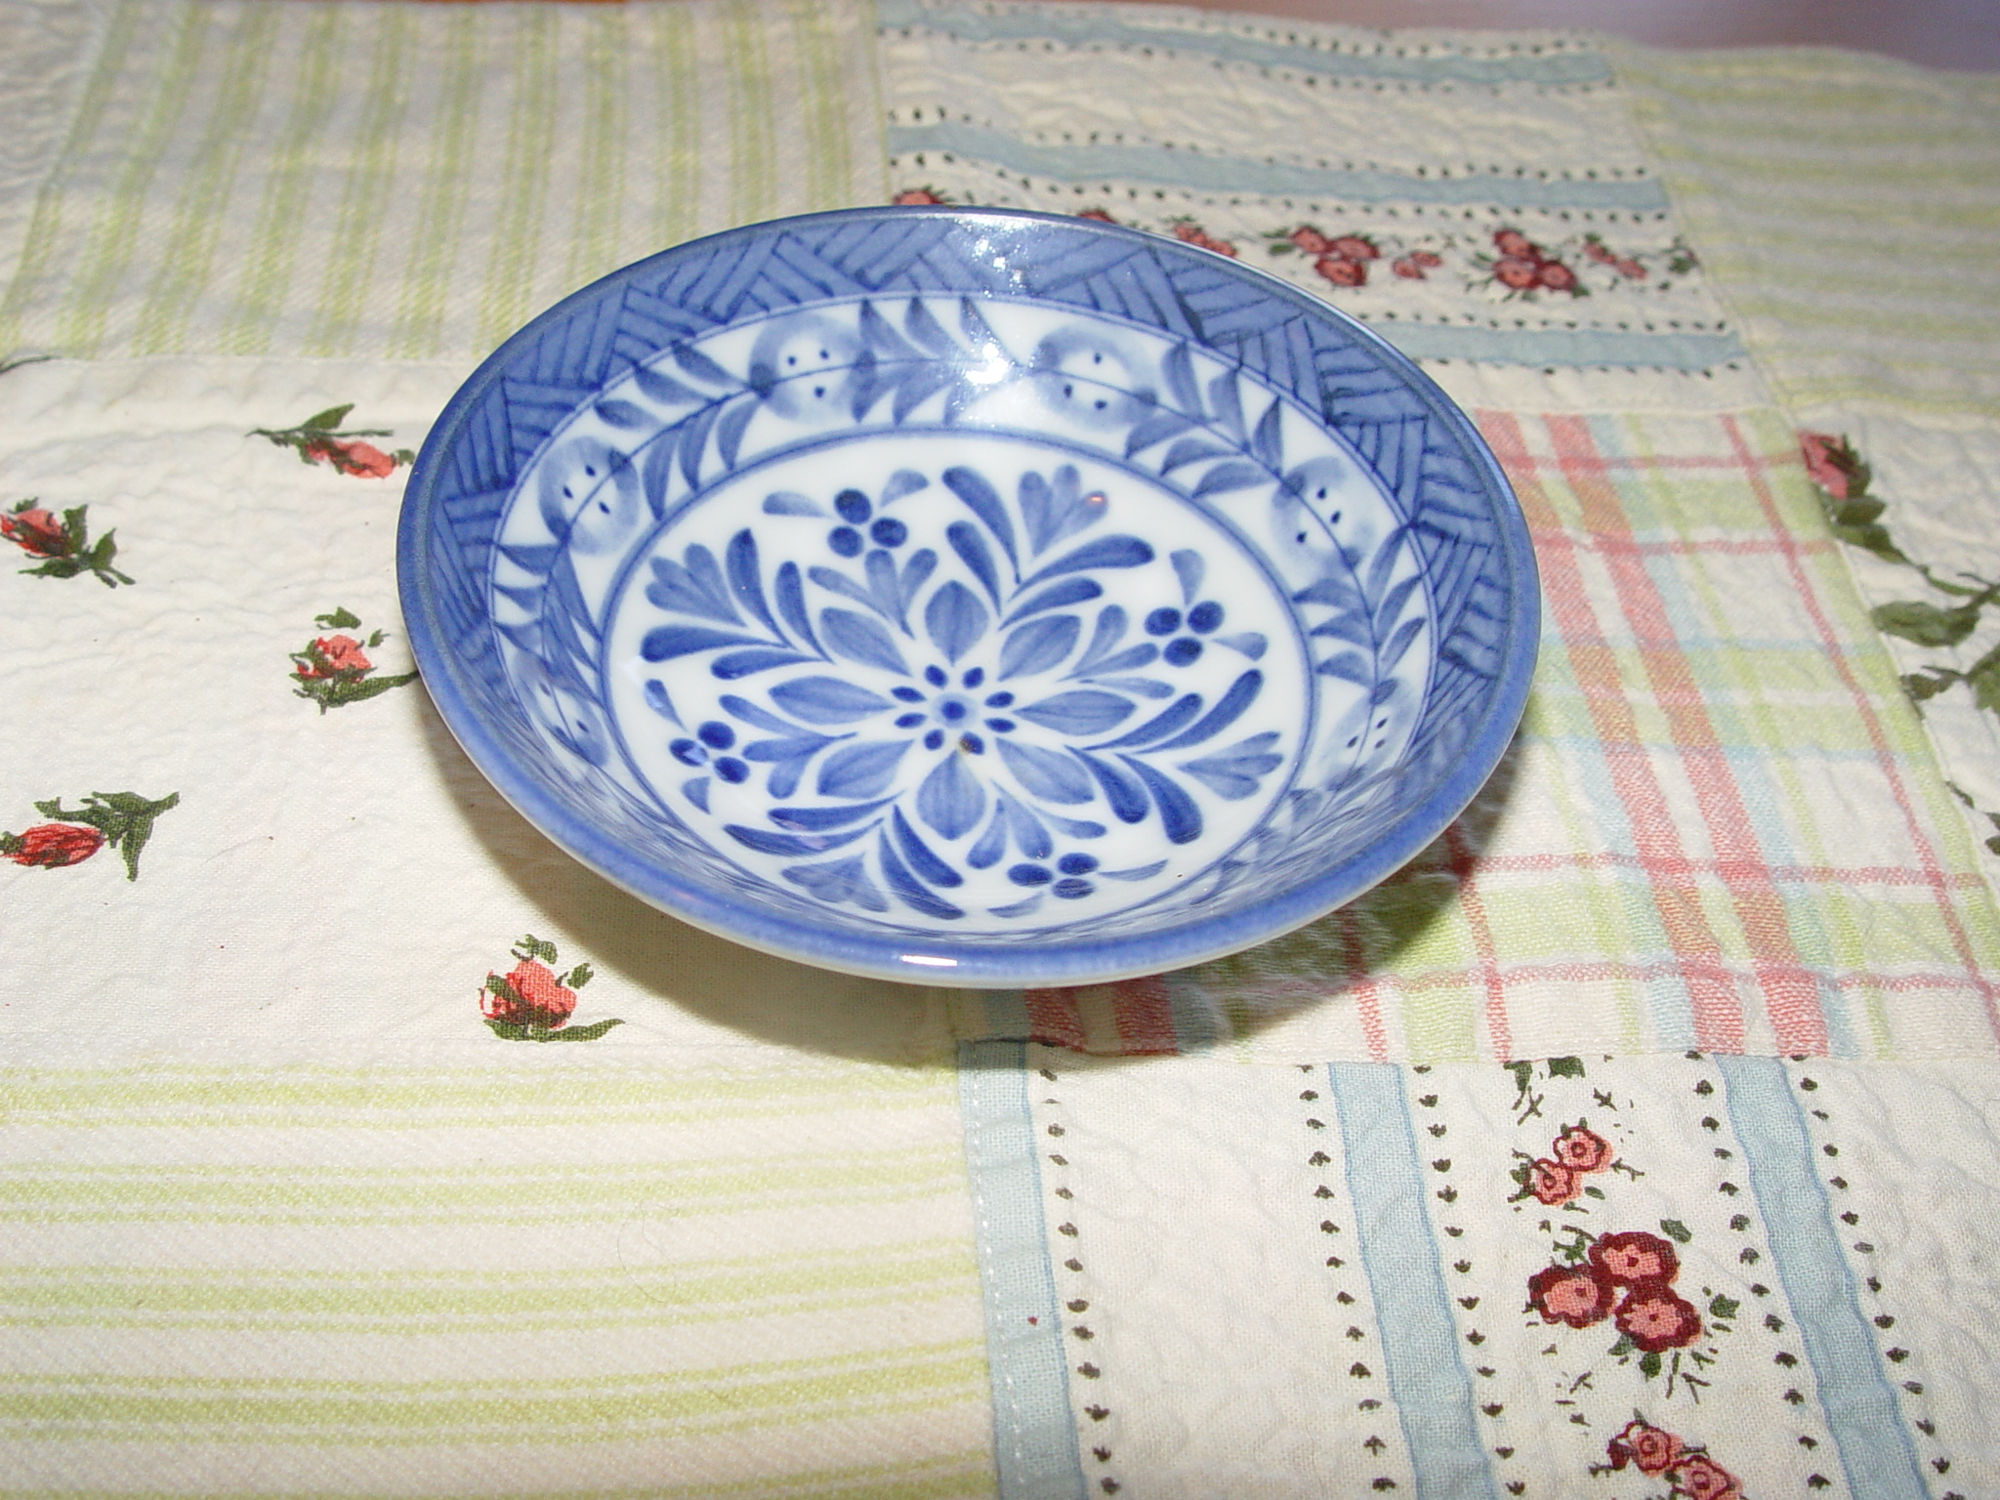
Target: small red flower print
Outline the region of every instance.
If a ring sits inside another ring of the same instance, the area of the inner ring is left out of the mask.
[[[927,188],[904,189],[895,194],[891,201],[895,205],[908,206],[945,205],[948,200],[941,195]]]
[[[1541,286],[1556,291],[1574,291],[1578,284],[1575,274],[1570,268],[1558,261],[1546,261],[1537,268],[1536,282]]]
[[[1593,234],[1586,237],[1584,248],[1584,253],[1587,258],[1600,264],[1614,264],[1618,258],[1604,243],[1600,238]]]
[[[1540,269],[1538,263],[1521,258],[1505,257],[1494,264],[1493,273],[1496,278],[1511,289],[1524,290],[1534,287],[1537,283]]]
[[[480,1016],[491,1031],[503,1040],[548,1041],[586,1041],[598,1039],[622,1021],[614,1018],[575,1028],[569,1025],[578,1004],[577,993],[594,977],[590,965],[583,962],[559,974],[550,966],[558,962],[556,946],[529,933],[509,950],[516,963],[504,976],[490,971],[480,989]]]
[[[1622,275],[1629,279],[1639,280],[1644,279],[1647,273],[1644,265],[1636,260],[1627,258],[1619,260],[1615,263],[1615,269]]]
[[[1547,1206],[1557,1207],[1570,1202],[1579,1195],[1581,1188],[1578,1172],[1564,1164],[1546,1159],[1538,1159],[1531,1162],[1527,1168],[1526,1185],[1537,1200]]]
[[[1583,1173],[1601,1170],[1610,1164],[1613,1154],[1610,1142],[1579,1124],[1565,1129],[1551,1146],[1555,1159],[1574,1172]]]
[[[35,801],[35,810],[52,821],[16,833],[0,831],[0,856],[21,866],[49,869],[64,868],[85,862],[107,845],[121,853],[129,880],[137,880],[139,854],[150,838],[155,820],[180,802],[177,792],[162,799],[150,799],[128,792],[87,794],[79,808],[64,807],[60,798]]]
[[[1417,261],[1414,256],[1398,258],[1392,262],[1392,271],[1398,277],[1417,280],[1426,279],[1426,271]]]
[[[1845,501],[1865,491],[1872,476],[1870,470],[1845,437],[1822,433],[1800,432],[1802,456],[1809,476],[1834,501]]]
[[[380,647],[387,635],[378,629],[362,640],[344,633],[318,635],[290,657],[295,695],[316,702],[322,714],[330,709],[365,700],[416,680],[417,672],[376,676],[376,666],[367,651]],[[363,622],[345,608],[315,617],[314,624],[322,630],[335,631],[358,628]]]
[[[396,459],[364,441],[357,439],[325,439],[309,439],[303,450],[312,461],[329,463],[339,472],[357,477],[382,478],[392,473],[397,465]]]
[[[1285,236],[1297,249],[1308,255],[1319,256],[1327,253],[1331,243],[1327,237],[1316,229],[1309,226],[1300,226]]]
[[[1109,212],[1101,209],[1089,209],[1078,213],[1073,216],[1082,219],[1114,224],[1118,222]]]
[[[1615,1326],[1641,1350],[1650,1353],[1686,1347],[1701,1337],[1703,1326],[1696,1308],[1662,1283],[1630,1286],[1615,1310]]]
[[[1588,1250],[1588,1261],[1611,1281],[1622,1284],[1653,1283],[1667,1284],[1673,1281],[1679,1270],[1677,1255],[1671,1243],[1647,1231],[1622,1231],[1597,1237]]]
[[[1704,1453],[1694,1453],[1685,1457],[1678,1465],[1674,1475],[1675,1495],[1685,1495],[1690,1500],[1742,1500],[1741,1482]]]
[[[16,835],[0,835],[0,854],[20,865],[45,868],[60,868],[79,863],[95,854],[105,841],[105,835],[95,827],[52,823],[33,826]]]
[[[360,438],[390,435],[387,429],[340,430],[340,425],[354,408],[352,402],[318,412],[295,427],[285,429],[253,429],[249,435],[262,436],[275,445],[292,448],[306,465],[327,465],[344,475],[363,478],[385,478],[399,466],[413,462],[416,454],[407,448],[387,453]]]
[[[1336,286],[1357,287],[1364,285],[1367,279],[1367,267],[1363,262],[1332,255],[1325,255],[1315,260],[1313,270]]]
[[[65,540],[61,523],[54,514],[25,501],[21,507],[10,513],[0,515],[0,536],[14,543],[32,556],[47,557],[61,555]]]
[[[39,564],[21,570],[23,575],[65,578],[89,573],[110,588],[134,581],[112,564],[117,552],[114,532],[107,532],[94,543],[88,538],[87,505],[64,510],[59,517],[30,498],[0,513],[0,539],[14,544]]]
[[[1436,269],[1443,264],[1442,257],[1433,252],[1426,250],[1417,250],[1412,252],[1408,258],[1421,268],[1427,269]]]
[[[1350,260],[1365,261],[1379,258],[1381,253],[1376,244],[1366,237],[1349,235],[1332,239],[1327,246],[1327,252]]]
[[[1610,1313],[1615,1293],[1614,1285],[1595,1267],[1587,1264],[1567,1265],[1549,1265],[1531,1277],[1528,1285],[1529,1305],[1548,1323],[1562,1323],[1573,1328],[1584,1328],[1602,1321]]]
[[[1646,1475],[1659,1475],[1674,1467],[1682,1455],[1683,1445],[1676,1435],[1636,1419],[1608,1444],[1608,1456],[1613,1469],[1622,1470],[1630,1463]]]
[[[1541,248],[1518,231],[1510,228],[1494,232],[1493,242],[1503,257],[1538,262],[1544,257]]]
[[[1190,220],[1178,220],[1171,225],[1171,232],[1177,239],[1234,259],[1238,256],[1237,247],[1232,243],[1216,239],[1210,236],[1196,223]]]

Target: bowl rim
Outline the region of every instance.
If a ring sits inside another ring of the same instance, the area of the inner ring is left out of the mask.
[[[1411,359],[1357,318],[1260,268],[1227,259],[1234,273],[1263,292],[1336,324],[1374,352],[1459,440],[1461,449],[1508,501],[1496,514],[1499,548],[1510,578],[1510,614],[1499,642],[1500,665],[1486,711],[1464,740],[1451,770],[1388,829],[1348,859],[1247,908],[1199,916],[1157,932],[1029,943],[939,931],[933,940],[887,929],[836,926],[838,910],[818,924],[677,876],[673,870],[636,856],[596,824],[578,815],[520,767],[490,732],[442,642],[428,559],[438,479],[469,418],[528,343],[676,256],[817,224],[921,217],[1001,221],[1131,239],[1157,249],[1180,242],[1126,226],[1031,210],[941,205],[868,205],[760,221],[682,242],[614,270],[548,306],[503,340],[454,391],[422,442],[401,502],[395,548],[398,593],[406,632],[421,678],[445,725],[477,770],[524,819],[571,857],[656,910],[727,940],[817,968],[909,984],[1000,989],[1100,984],[1172,970],[1235,953],[1294,930],[1350,902],[1393,874],[1444,833],[1497,770],[1525,711],[1542,630],[1539,571],[1524,514],[1505,472],[1469,416]],[[1189,256],[1213,253],[1182,246]]]

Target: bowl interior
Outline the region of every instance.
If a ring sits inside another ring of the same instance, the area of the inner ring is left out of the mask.
[[[411,479],[399,549],[406,617],[429,688],[472,759],[546,834],[640,897],[731,938],[834,967],[947,983],[1078,983],[1186,963],[1281,932],[1368,888],[1437,835],[1494,768],[1523,704],[1537,623],[1533,560],[1512,495],[1470,424],[1422,374],[1364,329],[1280,282],[1183,244],[1087,222],[982,211],[860,210],[756,226],[662,253],[569,298],[506,343],[453,399]]]

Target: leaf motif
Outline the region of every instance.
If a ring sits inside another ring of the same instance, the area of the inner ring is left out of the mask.
[[[1193,368],[1192,354],[1189,345],[1183,342],[1175,344],[1162,359],[1162,372],[1166,389],[1177,407],[1193,418],[1202,419],[1206,414]]]
[[[1063,464],[1056,469],[1053,485],[1033,470],[1025,473],[1020,482],[1018,496],[1032,551],[1038,555],[1062,539],[1086,528],[1102,518],[1104,501],[1101,494],[1087,500],[1081,493],[1080,477],[1075,465]]]
[[[937,563],[937,554],[929,548],[919,548],[906,559],[897,588],[899,614],[905,612],[934,571]]]
[[[1163,477],[1179,467],[1205,459],[1225,456],[1233,450],[1201,437],[1189,436],[1175,443],[1168,451],[1162,463],[1161,472]]]
[[[944,482],[979,519],[999,544],[1018,576],[1019,565],[1013,528],[1000,495],[979,471],[963,466],[953,466],[946,469],[942,476]]]
[[[1088,770],[1103,790],[1114,815],[1120,821],[1130,824],[1142,821],[1148,813],[1149,802],[1143,787],[1122,771],[1108,762],[1073,749],[1073,754]]]
[[[1177,844],[1189,843],[1200,837],[1203,827],[1202,816],[1196,804],[1172,779],[1143,762],[1137,761],[1128,756],[1120,756],[1121,760],[1146,786],[1161,814],[1164,829],[1170,842]]]
[[[868,876],[864,860],[857,855],[845,859],[816,865],[797,865],[784,868],[780,874],[830,905],[850,902],[870,911],[880,913],[888,910],[890,904]]]
[[[794,678],[770,689],[770,697],[781,708],[807,723],[826,725],[852,723],[893,707],[889,700],[843,679],[826,676]]]
[[[1377,671],[1385,674],[1394,669],[1420,634],[1425,623],[1424,617],[1418,616],[1404,621],[1384,645],[1378,657]]]
[[[1209,384],[1208,393],[1216,413],[1227,430],[1241,442],[1247,437],[1238,384],[1232,372],[1223,372]]]
[[[892,473],[882,489],[879,505],[885,508],[897,500],[928,487],[929,480],[919,472],[904,467]]]
[[[1257,420],[1257,430],[1250,434],[1250,450],[1266,469],[1282,469],[1285,465],[1285,429],[1284,402],[1274,395],[1270,405]]]
[[[1184,606],[1192,604],[1200,590],[1205,574],[1205,562],[1199,553],[1190,549],[1181,549],[1170,553],[1170,562],[1181,586]]]
[[[958,346],[921,299],[913,297],[907,304],[904,317],[904,329],[911,339],[934,355],[955,355],[961,353]]]
[[[754,637],[732,632],[697,626],[664,626],[648,631],[641,641],[640,654],[648,662],[658,662],[701,651],[726,646],[763,644]]]
[[[1365,612],[1365,600],[1350,578],[1338,573],[1329,573],[1293,594],[1295,602],[1330,606],[1346,611]]]
[[[956,521],[947,526],[947,539],[955,552],[986,590],[996,609],[1000,607],[1001,595],[997,569],[979,531],[968,522]]]
[[[642,691],[644,700],[650,709],[678,727],[685,727],[672,704],[664,684],[657,678],[647,680]]]
[[[652,425],[658,420],[651,411],[634,403],[616,398],[606,398],[595,403],[593,409],[599,418],[612,426],[625,429],[633,429]]]
[[[795,491],[776,491],[766,496],[761,507],[764,513],[772,515],[823,517],[829,514],[819,503]]]
[[[353,402],[328,408],[309,417],[299,425],[302,430],[314,432],[337,430],[354,408]]]
[[[728,583],[736,599],[762,624],[775,635],[780,633],[764,598],[761,576],[761,566],[755,537],[748,527],[739,531],[727,544],[725,555]]]
[[[951,580],[933,593],[924,610],[925,628],[931,640],[952,664],[956,664],[985,633],[989,620],[987,611],[973,592],[957,580]]]
[[[1070,653],[1081,632],[1081,620],[1072,613],[1041,616],[1012,630],[1003,643],[999,666],[999,677],[1004,680],[1018,676],[1030,675],[1055,667]]]
[[[869,299],[864,299],[860,304],[859,331],[867,347],[878,355],[897,362],[907,361],[918,357],[920,351],[900,335]]]
[[[716,420],[718,408],[713,405],[695,411],[681,424],[677,448],[678,461],[682,474],[690,488],[698,487],[702,459],[709,432]]]
[[[831,649],[854,661],[875,666],[907,676],[908,669],[887,630],[875,620],[848,610],[829,608],[820,611],[821,632]]]
[[[854,799],[873,797],[888,789],[901,759],[911,746],[908,740],[892,741],[866,741],[844,746],[830,754],[821,765],[815,781],[816,790],[823,795]]]
[[[1372,600],[1380,599],[1388,585],[1407,534],[1406,528],[1399,526],[1394,528],[1383,538],[1369,564],[1363,587],[1366,596]]]
[[[773,833],[767,830],[736,824],[724,824],[724,831],[741,844],[757,852],[787,857],[820,853],[851,843],[869,830],[861,829],[840,833],[806,834]]]
[[[633,381],[642,395],[659,404],[671,406],[691,404],[702,399],[697,392],[651,366],[638,365],[631,372]]]
[[[733,602],[721,568],[708,548],[698,543],[687,547],[682,564],[660,556],[650,560],[654,579],[646,588],[646,599],[662,609],[737,624],[742,620]]]
[[[1370,650],[1374,647],[1376,635],[1368,618],[1358,611],[1339,614],[1320,623],[1307,632],[1308,637],[1342,640]]]
[[[1943,648],[1957,645],[1969,636],[1978,625],[1981,611],[1977,602],[1943,609],[1923,601],[1895,601],[1878,606],[1871,611],[1871,619],[1878,630],[1926,647]]]
[[[736,383],[726,370],[709,357],[685,343],[673,345],[670,351],[671,356],[684,372],[695,379],[715,384],[728,386]]]
[[[1101,610],[1095,623],[1090,642],[1071,675],[1080,675],[1093,669],[1116,646],[1128,627],[1128,616],[1121,606],[1112,604]]]
[[[995,807],[991,820],[979,839],[967,853],[966,860],[972,868],[982,870],[989,868],[1005,856],[1007,845],[1007,818],[1004,804]]]
[[[964,756],[954,753],[946,756],[926,777],[919,787],[916,803],[918,813],[925,823],[947,839],[955,840],[974,828],[985,811],[984,786],[965,768]]]
[[[736,680],[778,667],[794,665],[813,659],[789,648],[758,645],[744,650],[728,652],[711,662],[711,674],[722,681]]]
[[[1089,542],[1048,564],[1023,581],[1024,588],[1066,573],[1137,567],[1153,561],[1155,554],[1151,545],[1135,536],[1120,534]]]
[[[933,852],[900,810],[896,808],[891,817],[891,829],[901,853],[917,876],[932,886],[951,888],[964,884],[963,877],[948,863]]]
[[[1127,434],[1124,446],[1124,456],[1129,459],[1141,451],[1185,431],[1190,425],[1188,419],[1172,411],[1156,411],[1135,424]]]
[[[896,895],[911,907],[928,915],[946,920],[956,919],[965,915],[961,909],[935,895],[914,879],[895,852],[885,832],[877,841],[877,854],[885,880]]]
[[[774,590],[778,611],[795,636],[799,637],[816,653],[821,649],[811,626],[809,614],[805,601],[800,570],[796,562],[788,560],[780,566],[774,579]]]
[[[807,570],[811,581],[823,589],[851,600],[890,618],[895,617],[884,609],[881,602],[870,588],[835,569],[815,564]]]
[[[1016,846],[1029,859],[1047,859],[1054,853],[1054,844],[1048,829],[1036,814],[1002,792],[996,794],[1008,820],[1009,829]],[[1052,820],[1077,827],[1073,820],[1057,818],[1050,814]]]
[[[1116,739],[1092,748],[1099,749],[1142,748],[1166,738],[1182,729],[1199,714],[1204,699],[1198,694],[1189,693],[1179,698],[1153,718]]]
[[[723,414],[716,426],[717,451],[726,469],[732,469],[736,466],[742,440],[748,425],[756,414],[758,408],[754,401],[747,399],[740,401]]]
[[[1065,691],[1016,710],[1019,717],[1068,736],[1086,736],[1104,733],[1129,717],[1135,706],[1127,699],[1114,693],[1091,690]]]
[[[1256,464],[1245,461],[1219,463],[1208,470],[1197,483],[1191,493],[1192,498],[1200,499],[1209,495],[1239,490],[1270,482],[1271,476],[1268,471]]]
[[[921,364],[912,367],[900,377],[891,411],[892,421],[899,423],[925,401],[952,382],[953,377],[949,371],[933,365]]]
[[[1013,610],[1004,623],[1011,625],[1038,613],[1057,608],[1064,608],[1100,597],[1103,591],[1099,584],[1087,578],[1072,578],[1051,586],[1032,596]]]
[[[1073,759],[1007,738],[999,738],[994,743],[1007,768],[1030,794],[1043,800],[1061,804],[1076,804],[1089,801],[1092,795],[1090,779]]]
[[[870,599],[879,612],[908,633],[903,604],[903,596],[893,558],[887,550],[877,548],[868,551],[863,563]]]
[[[768,814],[771,822],[784,829],[799,832],[817,832],[845,826],[864,819],[888,804],[892,799],[887,798],[849,806],[825,807],[773,807]]]
[[[1270,749],[1279,737],[1277,731],[1265,731],[1212,756],[1181,764],[1180,769],[1194,776],[1218,795],[1228,800],[1242,800],[1256,793],[1261,779],[1281,763],[1283,757]]]
[[[1315,673],[1360,685],[1366,685],[1374,680],[1375,674],[1373,663],[1359,651],[1342,651],[1316,664]]]
[[[1203,742],[1224,730],[1245,712],[1261,690],[1264,681],[1260,671],[1253,669],[1243,673],[1199,721],[1176,737],[1151,746],[1155,752],[1165,752],[1189,747]]]

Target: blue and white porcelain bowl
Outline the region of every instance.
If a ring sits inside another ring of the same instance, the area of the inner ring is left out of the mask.
[[[1087,983],[1185,965],[1275,937],[1366,891],[1439,835],[1491,773],[1518,723],[1535,654],[1539,591],[1525,524],[1501,472],[1466,417],[1413,365],[1355,322],[1281,282],[1201,248],[1096,222],[1003,211],[887,208],[822,214],[744,228],[676,248],[608,276],[538,317],[487,360],[443,412],[412,474],[398,538],[402,605],[426,685],[474,763],[544,834],[607,878],[674,916],[745,944],[829,968],[912,981],[1010,987]]]

